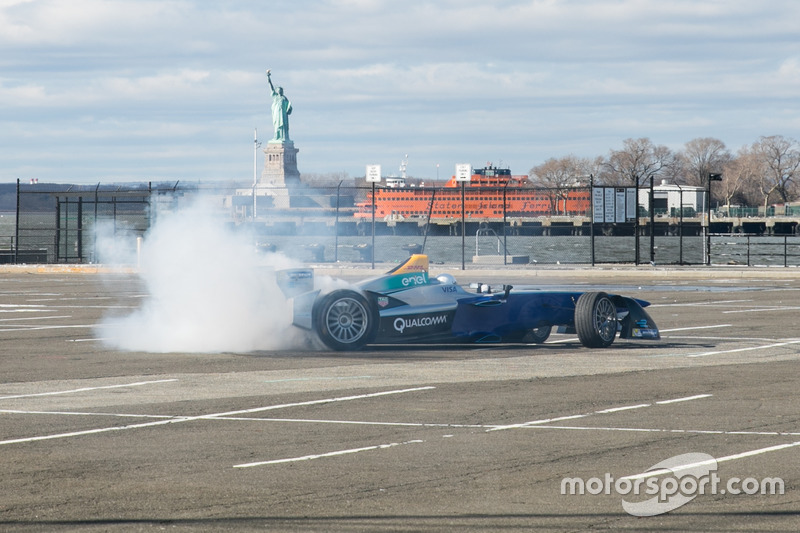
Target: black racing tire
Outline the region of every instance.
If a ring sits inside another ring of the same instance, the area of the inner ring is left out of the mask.
[[[588,292],[581,295],[576,303],[575,316],[575,327],[580,341],[585,347],[594,348],[605,348],[612,344],[616,335],[618,322],[615,304],[605,292]]]
[[[339,351],[348,351],[361,349],[368,343],[373,341],[377,331],[378,321],[378,315],[373,306],[362,294],[352,290],[344,289],[334,291],[324,296],[315,302],[312,314],[314,330],[325,345],[332,349]]]
[[[548,339],[550,335],[552,330],[552,326],[547,325],[531,329],[525,336],[525,341],[537,344],[543,344]]]

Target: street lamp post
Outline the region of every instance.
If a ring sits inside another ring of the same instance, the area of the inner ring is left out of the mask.
[[[655,229],[654,188],[654,176],[651,174],[649,181],[649,197],[650,219],[650,264],[655,266]]]
[[[710,234],[711,212],[711,181],[722,181],[722,174],[716,173],[709,173],[708,178],[706,196],[706,216],[707,220],[706,227],[706,264],[711,265],[711,238]]]

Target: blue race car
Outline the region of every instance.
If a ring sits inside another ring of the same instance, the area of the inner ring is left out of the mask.
[[[644,309],[650,303],[628,297],[600,292],[576,292],[537,290],[515,290],[508,284],[496,290],[488,285],[475,284],[471,293],[458,285],[452,276],[446,274],[430,279],[427,255],[417,254],[386,274],[354,284],[350,288],[333,290],[326,293],[313,289],[313,271],[300,269],[282,272],[279,283],[293,305],[293,323],[299,327],[314,331],[323,343],[334,350],[358,350],[369,344],[494,343],[544,343],[555,326],[562,333],[576,334],[585,347],[600,348],[611,346],[618,332],[621,338],[659,340],[660,336],[657,326]]]

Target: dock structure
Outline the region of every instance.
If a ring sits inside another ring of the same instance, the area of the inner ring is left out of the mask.
[[[466,233],[473,236],[480,228],[490,228],[499,233],[521,236],[590,236],[594,227],[594,234],[600,236],[630,236],[635,234],[637,226],[635,222],[608,224],[592,223],[589,216],[558,216],[521,217],[506,217],[505,224],[502,218],[466,217]],[[372,232],[372,221],[353,217],[353,208],[340,208],[337,218],[335,209],[303,208],[294,207],[290,210],[270,210],[261,223],[268,226],[274,234],[334,234],[338,225],[338,235],[366,235]],[[712,216],[709,231],[713,234],[738,234],[776,236],[800,234],[800,217],[720,217]],[[440,218],[429,221],[424,217],[405,217],[398,215],[389,215],[381,218],[376,218],[375,231],[381,235],[446,235],[461,235],[461,217]],[[708,221],[701,215],[692,217],[676,217],[658,216],[654,218],[653,231],[656,236],[694,236],[704,234]],[[638,221],[638,231],[640,235],[650,235],[651,221],[649,217],[640,217]]]

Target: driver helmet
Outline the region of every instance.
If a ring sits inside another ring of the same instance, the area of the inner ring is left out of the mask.
[[[441,274],[436,277],[436,278],[441,284],[448,285],[454,285],[458,284],[456,279],[453,275],[445,273],[446,274]]]

